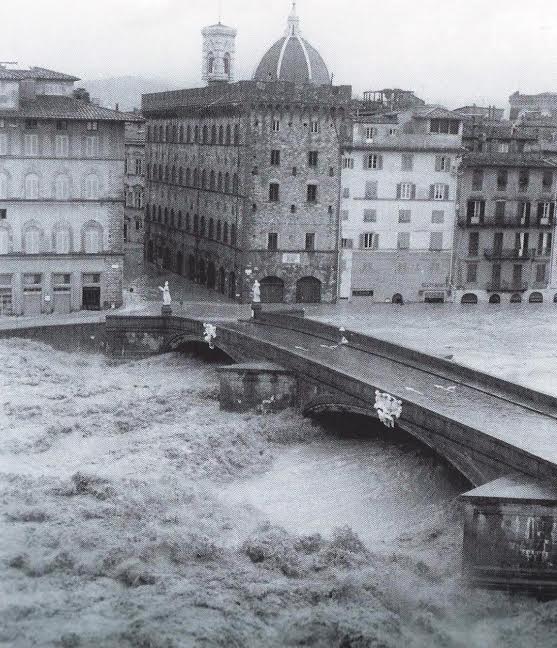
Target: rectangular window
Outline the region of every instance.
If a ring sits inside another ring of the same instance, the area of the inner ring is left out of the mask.
[[[69,139],[68,135],[55,135],[55,153],[56,157],[68,157],[69,153]]]
[[[34,134],[26,134],[24,137],[24,149],[25,155],[34,156],[38,156],[38,135]]]
[[[86,127],[88,131],[97,131],[98,129],[98,122],[96,121],[88,121]]]
[[[541,283],[545,282],[546,274],[546,264],[537,264],[536,267],[536,281],[537,283]]]
[[[414,184],[410,183],[403,183],[399,185],[399,194],[398,198],[404,200],[408,200],[412,199],[415,194]]]
[[[472,191],[481,191],[483,188],[483,184],[484,174],[483,169],[474,169],[472,179]]]
[[[317,120],[312,120],[311,125],[311,133],[318,133],[319,131],[319,121]]]
[[[279,200],[280,185],[277,183],[270,183],[269,188],[269,201],[272,202],[278,202]]]
[[[306,233],[305,238],[305,250],[308,251],[314,251],[315,249],[315,233]]]
[[[444,200],[448,199],[448,185],[438,183],[433,185],[433,200]]]
[[[538,203],[538,225],[549,225],[551,220],[554,215],[555,203],[552,201],[547,201]]]
[[[349,198],[350,196],[350,188],[348,187],[344,187],[343,190],[343,198]]]
[[[432,213],[432,223],[436,224],[440,224],[444,223],[444,211],[442,210],[433,210]]]
[[[479,232],[469,232],[468,249],[468,255],[476,258],[479,254]]]
[[[63,130],[63,131],[67,130],[68,126],[67,120],[57,120],[56,123],[56,129],[59,130]]]
[[[26,119],[25,122],[25,129],[29,130],[33,130],[38,128],[38,123],[36,119]]]
[[[552,187],[553,183],[553,172],[550,170],[544,170],[543,175],[542,182],[542,186],[544,191],[550,191]]]
[[[272,251],[276,251],[278,248],[278,233],[269,233],[268,235],[267,248],[268,250]]]
[[[373,140],[373,139],[377,134],[377,127],[367,126],[365,129],[365,136],[367,140]]]
[[[362,249],[378,249],[378,235],[371,232],[361,234],[361,245]]]
[[[376,216],[376,210],[374,209],[366,209],[364,210],[363,221],[366,222],[376,222],[377,217]]]
[[[522,226],[529,226],[530,218],[531,207],[531,203],[527,202],[520,202],[518,205],[518,212],[519,224]]]
[[[99,152],[99,140],[97,136],[87,136],[85,142],[86,146],[85,147],[85,155],[88,157],[97,157]]]
[[[273,132],[279,132],[280,130],[280,120],[274,119],[272,122],[272,128]]]
[[[411,210],[399,210],[399,223],[410,223],[411,221]]]
[[[497,191],[506,191],[508,182],[508,171],[505,169],[499,169],[497,172]]]
[[[343,238],[341,241],[341,245],[342,249],[353,249],[353,239],[349,238]]]
[[[354,159],[352,158],[347,157],[343,157],[342,162],[342,168],[345,169],[353,169],[354,167]]]
[[[365,168],[370,169],[374,169],[378,170],[382,169],[382,156],[377,154],[370,154],[365,157]]]
[[[135,175],[140,176],[142,175],[142,160],[140,159],[136,159],[135,162]]]
[[[410,232],[399,232],[397,238],[397,249],[402,250],[406,250],[410,248]]]
[[[0,156],[4,156],[8,154],[8,138],[7,134],[3,133],[5,134],[0,134]]]
[[[412,154],[402,154],[401,163],[401,170],[404,171],[412,171],[413,169],[413,162],[414,158]]]
[[[349,219],[349,211],[347,210],[341,210],[341,219],[344,221],[348,221]]]
[[[451,158],[447,156],[437,156],[435,162],[435,170],[441,172],[446,172],[450,171],[451,165]]]
[[[477,265],[478,264],[474,263],[467,264],[466,278],[466,282],[469,283],[476,283],[477,279]]]
[[[0,220],[6,220],[7,218],[7,210],[6,208],[2,208],[1,210],[0,208]]]
[[[310,202],[316,202],[317,200],[317,185],[313,184],[309,184],[308,186],[307,184],[307,201]]]
[[[497,147],[497,151],[500,153],[508,153],[509,151],[509,143],[507,142],[500,142]]]
[[[271,153],[271,165],[274,166],[280,166],[280,150],[272,150]]]
[[[377,181],[367,181],[365,185],[365,198],[369,200],[370,199],[376,199],[377,197],[378,185]]]
[[[429,247],[430,251],[441,251],[443,248],[443,232],[430,232],[430,243]]]
[[[530,174],[528,169],[521,169],[519,172],[519,191],[524,192],[528,190]]]
[[[485,212],[485,200],[470,200],[467,204],[467,222],[469,225],[480,224],[483,220]]]
[[[505,201],[496,201],[495,206],[495,220],[497,224],[504,222],[506,208],[506,204]]]
[[[459,133],[460,122],[458,120],[446,119],[430,119],[430,132],[432,133],[445,134],[458,135]]]
[[[309,151],[308,154],[308,165],[311,167],[317,167],[318,165],[318,152],[316,151]]]

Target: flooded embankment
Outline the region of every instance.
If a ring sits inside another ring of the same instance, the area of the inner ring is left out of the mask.
[[[466,589],[459,578],[461,523],[455,496],[466,486],[462,479],[434,455],[407,437],[397,437],[363,419],[310,421],[293,412],[262,416],[220,413],[215,367],[193,358],[177,354],[115,364],[101,355],[57,351],[40,342],[0,339],[0,417],[1,567],[0,646],[28,646],[168,648],[194,646],[445,647],[554,646],[557,638],[557,604]]]

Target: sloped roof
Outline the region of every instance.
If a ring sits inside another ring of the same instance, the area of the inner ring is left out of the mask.
[[[462,119],[461,116],[457,115],[453,112],[448,110],[441,106],[433,106],[425,106],[413,108],[413,116],[419,119],[437,119],[441,118],[457,120]]]
[[[557,168],[557,161],[534,154],[484,153],[471,152],[466,154],[464,161],[465,166],[472,167],[485,166],[543,168]]]
[[[29,79],[44,80],[61,81],[74,82],[79,80],[79,78],[74,76],[40,67],[32,67],[28,69],[11,69],[0,66],[0,80],[13,80],[15,81]]]
[[[9,117],[16,116],[21,118],[44,119],[64,119],[129,122],[134,121],[144,121],[143,118],[133,113],[126,113],[100,107],[83,100],[65,96],[37,95],[34,100],[22,100],[18,110],[0,110],[0,117]]]

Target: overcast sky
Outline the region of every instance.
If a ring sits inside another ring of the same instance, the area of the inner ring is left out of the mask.
[[[357,94],[367,89],[394,87],[412,89],[425,100],[454,107],[468,103],[507,105],[508,95],[517,90],[525,92],[557,91],[557,0],[297,0],[303,35],[318,49],[334,75],[334,83],[351,84]],[[75,74],[83,79],[127,75],[164,79],[182,88],[200,84],[201,26],[217,22],[219,0],[28,0],[21,2],[2,0],[2,38],[0,44],[0,60],[15,60],[24,65],[39,65]],[[291,3],[287,0],[221,0],[223,22],[238,28],[236,79],[249,78],[266,48],[283,34]]]

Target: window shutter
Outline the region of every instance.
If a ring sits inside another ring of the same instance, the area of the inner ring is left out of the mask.
[[[441,171],[442,169],[442,158],[438,156],[437,155],[435,162],[435,170],[437,171]]]
[[[480,203],[480,218],[483,219],[485,215],[485,201],[482,200]]]
[[[401,183],[397,184],[397,199],[400,199],[401,197]]]
[[[429,196],[430,200],[432,200],[434,199],[435,191],[435,185],[431,184],[433,185],[430,185]]]
[[[527,203],[526,204],[526,217],[528,218],[530,217],[531,209],[531,203],[529,202]]]
[[[369,164],[370,156],[371,155],[364,155],[363,158],[363,168],[366,169],[370,168]]]
[[[553,218],[555,213],[555,203],[552,201],[550,204],[550,217]]]
[[[365,236],[362,232],[359,237],[359,247],[360,249],[364,249],[364,236]]]
[[[383,157],[382,155],[378,155],[377,169],[380,170],[384,169],[383,168]]]
[[[411,198],[414,199],[416,198],[416,185],[414,184],[412,184],[411,189]]]
[[[538,208],[537,212],[538,218],[542,218],[543,216],[544,203],[538,203]]]
[[[449,200],[449,185],[444,185],[444,198],[445,200]]]

